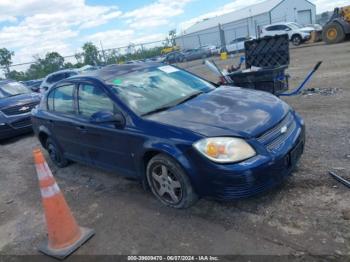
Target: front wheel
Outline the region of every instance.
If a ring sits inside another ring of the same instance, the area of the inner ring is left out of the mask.
[[[175,208],[179,209],[186,208],[192,205],[197,201],[198,197],[194,191],[191,184],[190,180],[177,162],[171,158],[163,154],[159,154],[152,158],[148,163],[146,172],[147,180],[153,194],[165,205]]]
[[[299,35],[295,35],[292,37],[292,41],[293,45],[298,46],[301,44],[302,40],[301,36]]]
[[[323,41],[324,41],[328,44],[333,44],[342,42],[345,38],[346,35],[345,34],[343,29],[341,25],[335,22],[328,24],[323,28],[323,36],[322,34]]]

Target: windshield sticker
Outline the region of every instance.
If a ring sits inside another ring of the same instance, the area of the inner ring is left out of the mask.
[[[122,80],[120,79],[117,79],[113,80],[113,83],[116,85],[121,85],[122,84]]]
[[[172,66],[166,65],[168,66],[164,66],[158,67],[158,69],[168,74],[172,73],[177,72],[180,70]]]

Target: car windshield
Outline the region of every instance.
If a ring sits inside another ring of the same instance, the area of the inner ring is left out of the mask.
[[[21,94],[30,93],[31,91],[26,87],[22,84],[18,82],[7,82],[9,83],[1,84],[0,82],[0,98],[2,98],[19,95]]]
[[[297,29],[304,28],[302,26],[296,23],[290,23],[287,25],[293,29]]]
[[[145,115],[161,111],[174,106],[203,93],[213,90],[215,86],[187,72],[172,66],[161,66],[151,68],[145,71],[132,73],[120,76],[113,80],[111,85],[112,89],[124,103],[128,105],[137,115]]]

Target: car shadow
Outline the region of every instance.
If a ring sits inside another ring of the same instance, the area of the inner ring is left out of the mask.
[[[6,139],[4,139],[0,140],[0,145],[5,146],[10,144],[15,143],[24,138],[33,137],[34,135],[34,133],[32,132],[28,133],[19,135]]]

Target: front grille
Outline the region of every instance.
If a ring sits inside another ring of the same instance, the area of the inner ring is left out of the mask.
[[[286,117],[278,124],[271,129],[257,138],[258,141],[266,146],[267,150],[271,152],[272,151],[279,149],[290,136],[296,128],[296,123],[294,118],[292,114],[288,113]],[[285,127],[287,127],[286,128],[285,132],[280,131]]]
[[[28,127],[32,125],[31,122],[31,118],[29,117],[24,119],[11,123],[11,125],[12,127],[17,129],[20,128]]]
[[[3,109],[2,110],[3,113],[8,116],[18,115],[30,112],[35,106],[39,104],[39,102],[33,102],[31,103],[19,105],[14,106]]]

